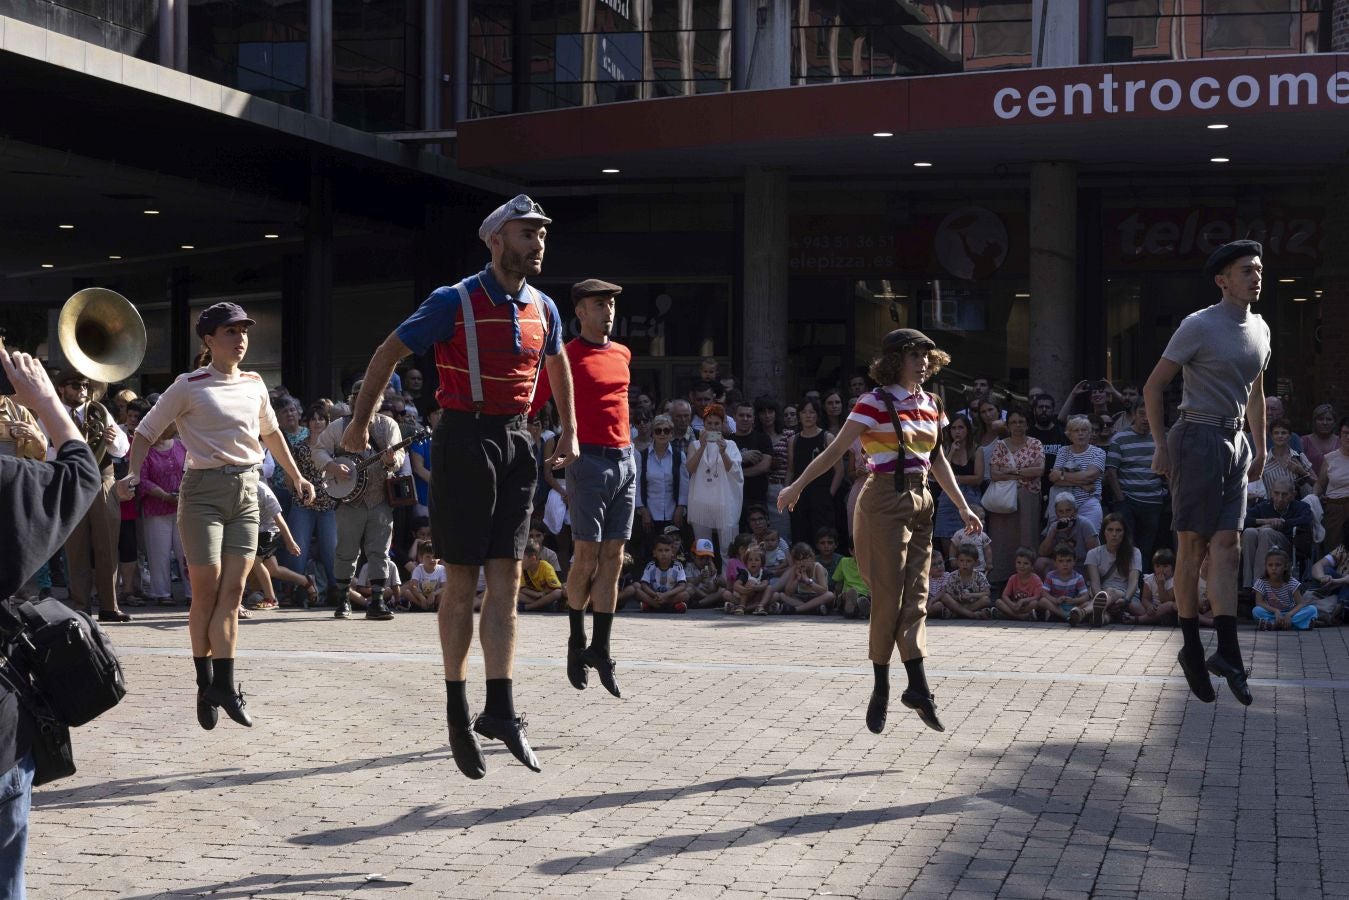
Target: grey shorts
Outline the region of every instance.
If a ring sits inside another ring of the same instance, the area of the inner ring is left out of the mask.
[[[181,484],[177,515],[177,523],[185,556],[190,565],[218,565],[223,555],[253,557],[257,551],[260,514],[257,492],[259,471],[256,466],[240,472],[235,466],[216,469],[190,469],[185,473]]]
[[[566,469],[566,480],[573,539],[582,541],[627,540],[631,535],[635,505],[636,483],[636,460],[631,448],[611,451],[606,455],[583,451],[576,461]]]
[[[1220,531],[1240,531],[1246,515],[1248,471],[1254,455],[1249,439],[1241,432],[1234,433],[1218,427],[1182,420],[1171,429],[1167,437],[1170,472],[1169,478],[1173,515],[1173,530],[1193,532],[1207,539]]]

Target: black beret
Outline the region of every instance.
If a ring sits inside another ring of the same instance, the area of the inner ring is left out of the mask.
[[[622,293],[622,287],[594,278],[590,278],[575,284],[571,287],[571,295],[574,303],[587,296],[602,296],[617,295]]]
[[[1263,248],[1259,242],[1251,240],[1237,240],[1223,245],[1214,250],[1206,262],[1203,270],[1206,277],[1213,277],[1220,273],[1229,263],[1242,258],[1263,255]]]
[[[929,348],[935,348],[935,342],[919,330],[910,328],[900,328],[889,332],[882,341],[882,348],[884,352],[895,352],[903,350],[912,344],[924,345]]]

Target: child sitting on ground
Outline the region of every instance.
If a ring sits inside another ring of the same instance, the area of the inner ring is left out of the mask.
[[[1037,621],[1040,596],[1043,592],[1043,583],[1034,571],[1035,554],[1031,549],[1023,547],[1016,550],[1014,559],[1015,573],[1009,578],[1000,597],[997,601],[996,606],[1001,615],[1010,619],[1025,621]]]
[[[693,561],[686,570],[688,593],[688,602],[698,608],[721,606],[730,598],[721,585],[712,542],[707,538],[695,540]]]
[[[823,565],[817,561],[813,548],[807,543],[801,542],[794,545],[791,550],[791,566],[787,571],[781,590],[774,598],[783,614],[807,613],[816,612],[823,616],[830,612],[836,596],[829,589],[828,573]]]
[[[441,591],[446,583],[446,574],[444,568],[436,558],[431,541],[421,541],[417,548],[418,565],[413,570],[400,592],[400,606],[405,612],[414,609],[424,611],[434,611],[438,609]]]
[[[855,557],[845,557],[840,559],[833,575],[834,590],[839,599],[840,612],[845,617],[851,619],[869,619],[871,600],[869,589],[865,581],[861,576]]]
[[[929,570],[928,596],[926,604],[926,611],[929,616],[943,617],[944,607],[942,600],[950,575],[947,571],[943,554],[934,547],[931,556]]]
[[[1043,578],[1056,565],[1055,558],[1058,545],[1066,544],[1074,552],[1074,566],[1085,571],[1086,553],[1099,544],[1099,538],[1088,522],[1077,515],[1078,505],[1072,495],[1060,493],[1055,500],[1055,518],[1046,525],[1042,535],[1036,567],[1037,572]]]
[[[528,540],[537,543],[540,548],[540,559],[548,563],[561,578],[563,572],[557,553],[545,544],[546,535],[541,517],[532,520],[530,528]]]
[[[1255,594],[1256,605],[1251,612],[1260,630],[1310,629],[1317,618],[1317,610],[1314,604],[1307,601],[1300,592],[1300,583],[1288,575],[1289,558],[1283,550],[1275,549],[1266,555],[1264,577],[1256,579],[1252,587]]]
[[[685,613],[687,609],[687,577],[682,565],[674,560],[679,541],[678,536],[666,533],[657,538],[653,548],[653,559],[647,566],[637,587],[643,612],[663,612]]]
[[[785,541],[779,535],[777,530],[766,527],[758,544],[764,555],[764,571],[770,579],[779,581],[779,587],[785,577],[789,563],[789,549]]]
[[[412,523],[413,537],[403,564],[404,573],[410,576],[413,570],[419,566],[420,562],[419,552],[422,543],[432,541],[432,532],[428,517],[420,516],[413,519]]]
[[[618,587],[616,611],[624,609],[628,602],[638,600],[637,578],[634,571],[635,559],[631,554],[624,552]]]
[[[546,610],[559,611],[565,598],[564,588],[556,572],[551,565],[541,559],[539,545],[530,541],[525,547],[518,598],[519,611],[539,611]]]
[[[825,568],[830,580],[833,580],[835,571],[839,563],[844,557],[837,552],[838,540],[838,533],[833,527],[824,526],[816,530],[815,540],[816,558]]]
[[[1091,599],[1085,579],[1075,568],[1076,554],[1073,546],[1067,543],[1060,543],[1053,550],[1054,567],[1043,578],[1044,588],[1039,605],[1043,617],[1048,621],[1058,620],[1067,622],[1071,627],[1079,624],[1090,611]]]
[[[732,600],[725,611],[735,614],[748,613],[761,616],[767,614],[767,607],[772,593],[770,580],[764,567],[764,553],[757,545],[748,544],[743,551],[743,567],[737,572],[736,581],[731,587]]]
[[[1172,624],[1176,614],[1174,591],[1174,575],[1175,555],[1169,548],[1160,548],[1152,555],[1153,572],[1144,577],[1141,597],[1130,605],[1130,610],[1121,617],[1123,624]]]
[[[942,617],[952,616],[967,619],[987,619],[991,617],[990,604],[991,587],[985,575],[977,570],[976,565],[979,558],[979,549],[973,544],[960,544],[956,553],[957,570],[948,580],[942,597],[943,609],[947,611]]]
[[[353,606],[358,609],[366,609],[375,589],[370,582],[370,567],[368,561],[362,564],[357,574],[350,583],[348,596]],[[401,590],[401,578],[397,567],[392,560],[388,560],[385,565],[387,580],[381,591],[381,595],[397,597]]]

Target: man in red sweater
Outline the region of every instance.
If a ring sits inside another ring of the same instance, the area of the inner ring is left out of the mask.
[[[570,622],[567,677],[578,691],[587,687],[587,667],[595,669],[604,687],[617,698],[622,695],[615,679],[609,644],[625,543],[631,535],[635,503],[636,463],[631,442],[628,404],[630,349],[609,339],[614,319],[616,298],[623,288],[597,279],[588,279],[572,287],[572,296],[581,334],[565,345],[572,374],[580,455],[568,470],[567,480],[574,555],[567,581],[567,599]],[[593,602],[593,640],[587,648],[584,621],[584,608]],[[537,407],[547,400],[551,388],[544,378],[535,401]]]

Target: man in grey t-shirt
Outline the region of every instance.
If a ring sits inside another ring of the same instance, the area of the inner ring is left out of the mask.
[[[1222,301],[1188,316],[1173,335],[1143,390],[1155,448],[1153,471],[1170,480],[1173,508],[1173,525],[1178,541],[1175,592],[1184,643],[1178,659],[1193,693],[1206,703],[1217,699],[1208,672],[1225,677],[1232,692],[1246,706],[1252,702],[1236,634],[1237,582],[1240,558],[1238,538],[1245,514],[1247,480],[1260,477],[1266,458],[1263,374],[1270,357],[1270,331],[1263,318],[1249,310],[1259,299],[1262,275],[1261,244],[1243,239],[1215,249],[1203,269],[1222,292]],[[1218,650],[1205,661],[1198,626],[1198,571],[1206,555],[1211,556],[1207,582],[1218,640]],[[1184,373],[1180,421],[1166,434],[1163,392],[1177,374]],[[1251,438],[1242,433],[1242,418],[1249,420]]]

